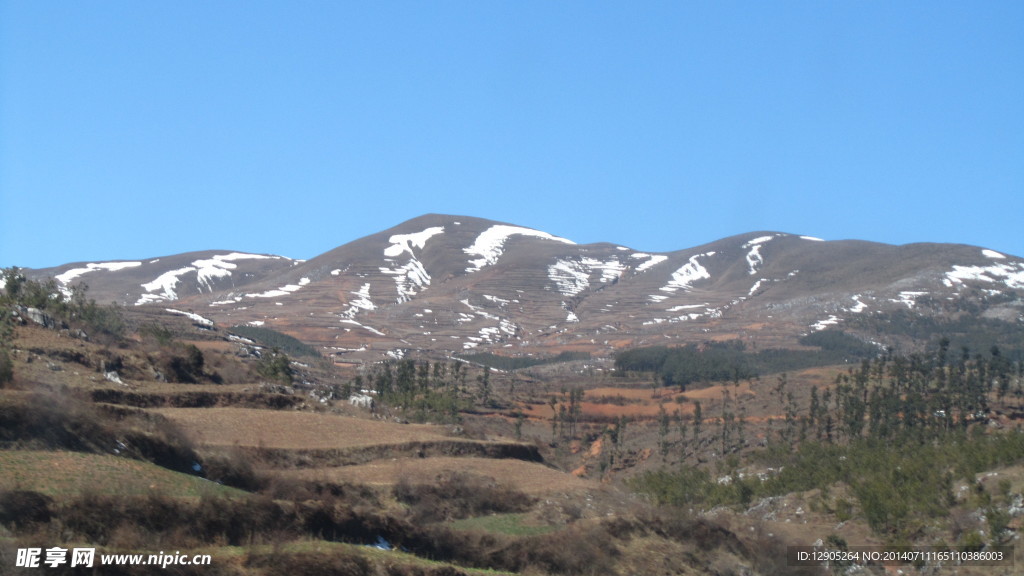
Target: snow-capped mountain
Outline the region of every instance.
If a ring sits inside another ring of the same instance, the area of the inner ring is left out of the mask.
[[[665,253],[648,253],[608,243],[582,245],[538,230],[466,216],[426,215],[344,245],[308,261],[223,251],[184,254],[145,261],[84,263],[31,271],[34,276],[54,276],[65,288],[84,281],[97,301],[188,310],[221,326],[249,323],[271,327],[320,347],[340,361],[377,359],[417,349],[448,353],[500,349],[506,354],[541,353],[557,348],[603,352],[618,346],[733,337],[768,345],[791,345],[800,334],[835,326],[883,343],[911,338],[902,325],[906,316],[961,320],[964,314],[998,324],[1009,333],[1024,334],[1024,260],[978,247],[944,244],[889,245],[859,241],[830,241],[777,232],[758,232],[731,237],[702,246]]]

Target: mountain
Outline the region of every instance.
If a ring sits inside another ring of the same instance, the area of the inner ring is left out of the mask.
[[[450,354],[490,351],[508,355],[543,354],[576,349],[600,355],[625,346],[736,338],[761,346],[795,346],[798,336],[833,326],[882,345],[919,346],[939,334],[958,335],[975,346],[992,343],[1024,350],[1024,259],[973,246],[925,243],[897,246],[861,241],[827,241],[783,232],[752,232],[673,252],[649,253],[610,243],[580,245],[541,231],[473,217],[429,214],[354,241],[309,260],[223,251],[197,252],[142,261],[81,263],[28,271],[32,277],[54,276],[65,289],[84,281],[97,302],[188,310],[221,326],[253,323],[284,332],[321,348],[338,361],[371,361],[419,350]]]

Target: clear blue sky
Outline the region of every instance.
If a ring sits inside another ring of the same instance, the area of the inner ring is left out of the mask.
[[[920,241],[968,243],[1024,256],[1024,2],[665,2],[149,2],[55,2],[0,0],[0,266],[46,267],[68,262],[153,257],[200,249],[230,249],[306,258],[426,212],[479,216],[533,227],[580,242],[609,241],[648,251],[682,249],[750,230],[776,230],[833,239],[856,238],[899,244]]]

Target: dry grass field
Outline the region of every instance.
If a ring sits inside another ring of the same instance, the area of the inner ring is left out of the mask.
[[[446,428],[432,425],[400,424],[321,413],[219,407],[215,408],[163,408],[152,410],[167,417],[193,436],[198,443],[209,446],[234,446],[276,449],[298,449],[312,450],[356,448],[379,445],[452,440],[446,434]]]
[[[361,465],[288,471],[282,473],[303,479],[339,483],[350,483],[380,486],[391,486],[401,481],[417,484],[434,482],[440,475],[456,470],[487,477],[529,494],[543,494],[594,489],[599,484],[547,467],[542,464],[510,459],[498,459],[467,457],[433,457],[429,458],[397,458],[374,461]]]
[[[78,452],[25,450],[21,451],[0,451],[0,489],[30,489],[55,497],[76,495],[83,491],[90,491],[107,495],[143,495],[155,493],[174,498],[195,498],[207,493],[242,494],[239,490],[223,486],[198,477],[175,472],[151,463],[109,455],[91,454]]]

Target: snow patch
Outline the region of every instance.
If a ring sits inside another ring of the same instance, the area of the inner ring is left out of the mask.
[[[625,266],[615,258],[604,262],[591,258],[583,258],[579,260],[559,260],[554,264],[548,267],[548,276],[555,284],[559,292],[564,295],[573,296],[587,289],[590,285],[590,276],[596,271],[600,273],[600,282],[605,283],[617,280],[625,270]]]
[[[928,292],[918,291],[903,291],[899,293],[899,298],[891,301],[904,304],[909,308],[913,308],[916,304],[916,297],[928,294]]]
[[[816,331],[820,331],[823,330],[829,326],[838,324],[839,318],[831,314],[827,319],[819,321],[810,327]]]
[[[340,314],[341,317],[351,319],[362,310],[371,311],[377,309],[370,296],[371,283],[364,283],[358,291],[350,292],[358,298],[349,301],[349,308]]]
[[[389,239],[390,245],[383,251],[387,261],[408,253],[409,261],[404,264],[392,267],[379,267],[380,272],[394,277],[397,294],[397,303],[401,304],[408,301],[425,287],[430,285],[431,278],[421,262],[417,259],[413,248],[422,249],[430,238],[445,231],[443,226],[429,228],[417,233],[391,235]]]
[[[680,289],[688,291],[693,283],[702,279],[710,279],[710,273],[698,261],[699,258],[712,256],[716,253],[712,251],[707,253],[699,254],[691,257],[687,263],[672,274],[672,278],[668,284],[659,290],[666,292],[673,293]]]
[[[510,236],[517,235],[528,236],[570,244],[576,244],[568,239],[557,237],[541,231],[506,225],[494,225],[481,233],[470,247],[462,249],[465,253],[471,256],[479,256],[479,258],[469,260],[470,266],[466,269],[467,273],[477,272],[485,266],[495,264],[503,253],[504,245]]]
[[[861,295],[853,295],[852,298],[856,304],[849,310],[852,312],[857,313],[861,312],[867,308],[867,304],[860,300]]]
[[[372,333],[381,336],[386,336],[383,332],[369,326],[364,325],[357,321],[350,319],[343,319],[340,323],[350,324],[359,327],[363,328]]]
[[[820,242],[824,242],[824,240],[820,238],[809,236],[800,236],[800,238],[807,241]]]
[[[661,255],[653,255],[645,253],[633,253],[630,258],[647,258],[648,260],[637,266],[636,271],[641,272],[646,270],[667,260],[669,256]]]
[[[460,302],[471,309],[473,313],[481,316],[488,319],[492,320],[501,321],[500,317],[494,315],[487,312],[481,308],[470,304],[469,299],[464,299],[460,301]],[[470,315],[470,320],[474,319]]]
[[[189,312],[174,309],[166,308],[165,311],[175,314],[186,316],[194,322],[199,325],[212,328],[214,326],[214,322],[197,314]]]
[[[414,247],[422,249],[430,238],[445,231],[443,226],[437,226],[428,228],[420,232],[407,234],[399,234],[393,235],[389,238],[390,246],[385,249],[384,254],[387,257],[396,257],[406,252],[411,256],[415,256],[412,249]]]
[[[408,301],[418,293],[423,288],[430,285],[431,277],[418,259],[413,258],[404,265],[393,268],[380,267],[379,271],[384,274],[393,276],[396,284],[397,298],[397,303],[401,304]]]
[[[946,277],[943,281],[946,286],[951,287],[955,284],[961,284],[967,280],[983,281],[992,283],[1001,282],[1011,289],[1024,289],[1024,263],[1019,262],[1014,264],[1006,263],[994,264],[990,266],[963,266],[955,265],[952,271],[946,273]]]
[[[277,289],[271,290],[261,293],[252,293],[246,294],[246,297],[253,298],[271,298],[283,296],[286,296],[299,290],[310,283],[309,278],[301,278],[298,284],[288,284]]]
[[[165,272],[151,282],[140,285],[150,294],[143,294],[136,303],[136,305],[163,300],[177,300],[176,288],[181,276],[189,272],[195,271],[196,268],[191,266]],[[160,292],[156,294],[153,292]]]
[[[763,244],[781,235],[769,235],[755,238],[742,245],[743,249],[749,249],[746,258],[748,265],[748,274],[755,275],[759,267],[763,265],[764,261],[763,257],[760,253],[760,249]]]
[[[210,258],[197,260],[191,263],[196,269],[198,282],[209,291],[213,291],[211,283],[212,279],[227,277],[231,275],[231,271],[238,267],[233,262],[237,260],[250,259],[276,259],[280,257],[235,252],[230,254],[216,255]]]
[[[682,310],[702,308],[706,308],[707,303],[703,304],[689,305],[681,305],[672,307],[667,310],[669,312],[677,312]]]
[[[166,272],[152,281],[141,285],[148,294],[142,294],[136,305],[167,300],[174,300],[178,298],[176,290],[182,276],[190,272],[196,272],[198,284],[197,289],[201,291],[203,287],[212,292],[211,281],[215,278],[220,278],[230,276],[232,270],[238,266],[232,262],[237,260],[248,259],[282,259],[282,257],[243,253],[234,253],[215,255],[210,258],[195,260],[188,266]]]
[[[140,266],[143,262],[133,261],[125,261],[123,262],[89,263],[83,268],[77,268],[71,269],[59,275],[55,276],[55,279],[62,284],[66,285],[79,276],[87,273],[101,270],[112,271],[118,271],[129,268]]]
[[[1006,259],[1006,256],[998,252],[987,249],[982,250],[982,254],[987,257],[993,259]]]

